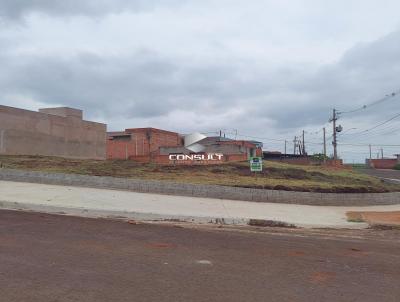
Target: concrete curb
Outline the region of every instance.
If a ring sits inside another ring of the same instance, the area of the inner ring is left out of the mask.
[[[195,197],[213,198],[246,201],[276,203],[330,206],[354,206],[387,205],[400,204],[400,192],[386,193],[323,193],[299,192],[242,188],[213,185],[202,185],[131,179],[73,174],[54,173],[8,169],[0,169],[0,180],[7,181],[73,186],[106,189],[124,190],[136,192]]]
[[[94,218],[120,219],[123,220],[133,220],[143,222],[158,222],[163,221],[180,222],[184,222],[200,224],[211,224],[234,225],[249,225],[251,219],[241,218],[227,218],[207,217],[203,217],[171,215],[162,214],[144,213],[124,211],[114,211],[94,209],[84,208],[76,208],[33,204],[14,202],[4,201],[0,200],[0,209],[6,210],[29,211],[43,213],[75,216],[79,217]]]
[[[132,220],[143,223],[160,222],[185,223],[204,224],[233,225],[263,227],[272,227],[276,226],[280,227],[301,228],[324,228],[347,229],[363,229],[368,227],[369,223],[359,223],[339,225],[329,225],[309,224],[288,222],[284,221],[244,218],[226,218],[209,217],[173,215],[146,213],[123,211],[113,211],[87,208],[65,207],[44,205],[25,203],[5,201],[0,200],[0,209],[5,210],[45,213],[59,215],[64,215],[87,218],[99,218],[125,220],[125,221]]]

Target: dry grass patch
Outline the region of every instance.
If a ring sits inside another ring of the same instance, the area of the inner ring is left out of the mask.
[[[312,166],[301,166],[265,161],[264,166],[264,171],[255,175],[251,173],[247,162],[233,163],[226,163],[219,165],[206,166],[198,165],[191,166],[143,164],[132,161],[112,160],[103,161],[67,159],[55,157],[31,156],[0,156],[0,165],[6,168],[65,173],[140,179],[155,180],[200,184],[208,184],[240,187],[270,189],[311,192],[381,192],[400,191],[400,185],[387,184],[374,177],[350,170]]]

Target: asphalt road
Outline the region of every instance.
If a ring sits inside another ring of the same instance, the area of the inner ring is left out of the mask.
[[[370,230],[346,231],[318,231],[266,229],[255,232],[251,229],[237,230],[221,228],[184,228],[175,226],[134,224],[125,222],[7,211],[0,211],[0,301],[9,302],[83,301],[88,302],[97,301],[258,301],[356,301],[371,302],[400,301],[400,231],[374,231]]]

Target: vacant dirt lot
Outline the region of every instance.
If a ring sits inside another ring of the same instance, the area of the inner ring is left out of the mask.
[[[399,231],[314,231],[273,229],[256,229],[228,230],[224,228],[189,229],[180,227],[141,224],[18,212],[0,211],[0,267],[1,301],[57,302],[82,301],[88,302],[151,301],[231,301],[266,301],[307,302],[311,301],[342,302],[354,301],[371,302],[398,302],[400,295],[400,235]]]
[[[347,212],[347,216],[350,221],[354,221],[365,222],[369,223],[370,225],[393,226],[400,227],[400,213],[399,211],[387,212],[370,212],[366,211],[354,212]]]
[[[251,173],[247,162],[235,163],[228,163],[216,166],[201,166],[197,165],[191,166],[143,164],[131,161],[109,161],[77,160],[52,157],[24,156],[0,156],[0,166],[8,168],[81,174],[132,178],[192,183],[197,184],[213,184],[229,186],[298,191],[319,192],[379,192],[400,191],[400,185],[387,184],[376,178],[360,173],[345,169],[329,168],[314,166],[300,166],[271,162],[264,162],[264,171],[256,176]]]

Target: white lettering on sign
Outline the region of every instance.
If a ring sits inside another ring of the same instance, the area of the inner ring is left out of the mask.
[[[170,154],[169,156],[169,160],[174,161],[207,161],[207,160],[211,161],[222,160],[222,159],[224,155],[219,153],[211,153],[209,154],[193,154],[189,155],[183,154]]]

